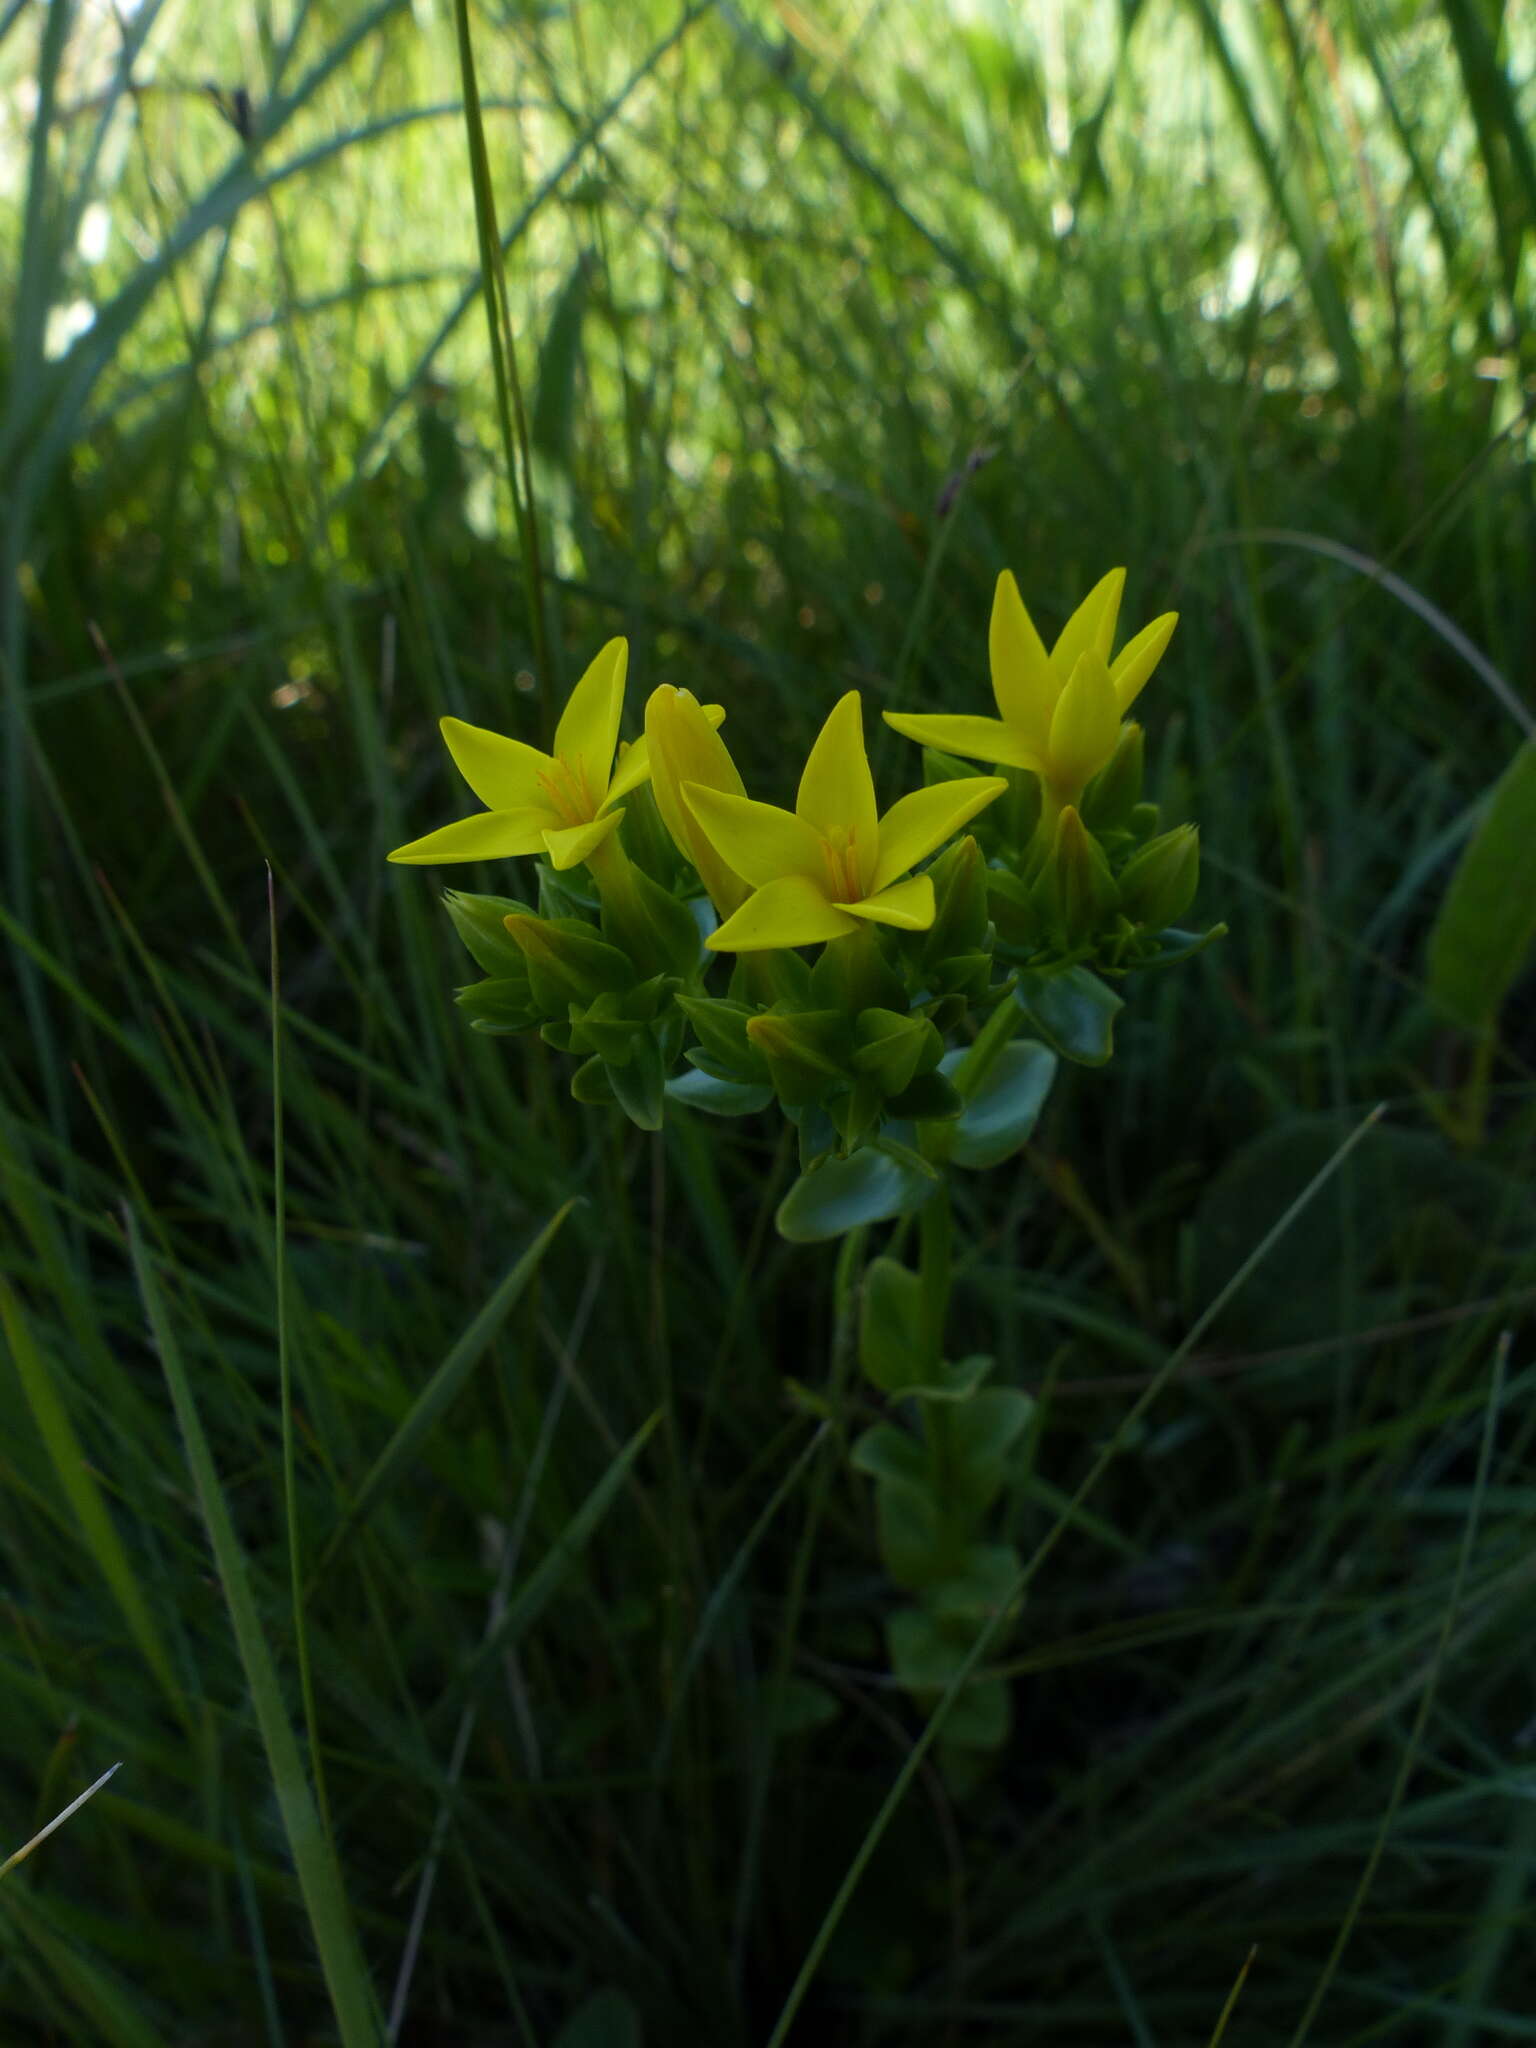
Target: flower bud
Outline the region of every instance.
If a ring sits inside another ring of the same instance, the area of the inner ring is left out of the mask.
[[[506,916],[505,926],[525,958],[531,992],[542,1013],[565,1018],[572,1003],[584,1006],[604,990],[627,989],[635,980],[634,968],[626,956],[576,920],[550,921],[526,914]]]
[[[854,1068],[877,1082],[882,1096],[899,1096],[919,1073],[933,1069],[943,1055],[943,1042],[931,1021],[882,1008],[865,1009],[855,1020]]]
[[[456,932],[476,962],[486,973],[494,977],[526,976],[522,952],[504,928],[507,915],[530,915],[528,905],[516,900],[452,890],[444,891],[444,902]]]
[[[925,963],[980,951],[985,946],[988,920],[984,865],[976,839],[968,833],[940,854],[928,870],[935,889],[936,910],[933,923],[923,940],[922,955]]]
[[[1197,890],[1199,870],[1198,829],[1188,823],[1158,837],[1137,851],[1119,876],[1121,903],[1124,913],[1136,923],[1155,933],[1173,925],[1190,908]]]
[[[738,796],[745,794],[740,775],[706,713],[691,693],[665,684],[652,693],[646,707],[646,737],[651,773],[651,787],[663,821],[679,851],[692,863],[722,919],[732,914],[751,893],[746,883],[723,861],[682,796],[683,785],[691,783]]]
[[[766,1012],[752,1018],[745,1028],[749,1041],[766,1062],[781,1104],[790,1109],[819,1101],[834,1081],[847,1080],[848,1020],[836,1011],[790,1013]]]
[[[1071,804],[1060,812],[1053,849],[1031,891],[1032,901],[1048,925],[1055,942],[1070,951],[1091,944],[1096,937],[1109,929],[1119,906],[1119,894],[1106,856]]]

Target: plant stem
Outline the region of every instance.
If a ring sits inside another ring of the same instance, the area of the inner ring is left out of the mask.
[[[1010,993],[998,1003],[972,1043],[953,1075],[954,1084],[960,1094],[969,1102],[980,1089],[1005,1048],[1013,1040],[1023,1016]]]

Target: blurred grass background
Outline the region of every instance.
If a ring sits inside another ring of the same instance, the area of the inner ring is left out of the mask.
[[[1425,1000],[1426,942],[1456,861],[1532,724],[1536,19],[1501,0],[1054,0],[1054,4],[274,4],[0,5],[0,665],[4,710],[0,1552],[4,1558],[3,1850],[16,1847],[114,1761],[117,1779],[0,1884],[0,2007],[6,2039],[43,2042],[966,2043],[1205,2043],[1256,1944],[1227,2040],[1477,2044],[1536,2036],[1536,1653],[1532,1007],[1519,988],[1480,1050]],[[632,703],[664,679],[725,702],[748,781],[775,793],[831,700],[975,705],[992,581],[1009,564],[1046,625],[1123,560],[1134,620],[1176,604],[1182,626],[1145,706],[1157,794],[1204,833],[1203,911],[1232,935],[1183,973],[1137,987],[1109,1071],[1064,1079],[1029,1156],[975,1186],[958,1336],[1041,1397],[1032,1481],[1011,1504],[1025,1552],[1067,1522],[1010,1645],[1017,1733],[998,1775],[964,1801],[925,1768],[881,1840],[802,2000],[789,1989],[914,1739],[910,1707],[883,1679],[870,1512],[834,1445],[866,1419],[846,1358],[858,1263],[780,1245],[770,1223],[790,1165],[773,1127],[673,1121],[656,1141],[573,1106],[553,1054],[469,1033],[448,999],[466,969],[428,877],[385,869],[384,851],[455,812],[440,712],[532,736],[602,637],[631,635]],[[525,573],[491,373],[460,69],[469,27],[530,453],[537,574]],[[1388,1110],[1236,1297],[1083,1509],[1065,1502],[1133,1396],[1342,1140],[1378,1101]]]

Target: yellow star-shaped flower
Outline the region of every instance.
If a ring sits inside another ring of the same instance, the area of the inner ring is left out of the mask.
[[[915,931],[930,927],[936,910],[933,885],[927,874],[901,880],[1008,786],[1002,778],[976,776],[909,793],[880,817],[863,740],[860,695],[850,691],[833,708],[807,759],[792,812],[694,781],[683,784],[683,794],[716,853],[754,892],[706,941],[712,950],[744,952],[815,944],[851,933],[865,920]]]
[[[1118,742],[1121,721],[1157,666],[1177,622],[1177,613],[1164,614],[1143,628],[1110,660],[1126,571],[1117,569],[1104,576],[1074,612],[1048,654],[1008,570],[998,577],[989,633],[991,676],[999,717],[884,713],[887,722],[902,735],[947,752],[1036,773],[1056,805],[1076,802],[1087,782],[1107,764]]]
[[[615,765],[627,665],[627,641],[619,636],[604,645],[573,690],[557,726],[552,754],[449,716],[441,719],[441,730],[454,762],[487,811],[449,824],[389,853],[390,861],[405,864],[450,863],[544,853],[555,868],[564,870],[587,860],[616,829],[624,814],[619,800],[644,782],[651,770],[644,738],[624,750]],[[724,712],[711,705],[704,714],[718,724]]]

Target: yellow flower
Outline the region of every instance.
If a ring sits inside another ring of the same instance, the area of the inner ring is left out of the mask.
[[[715,729],[721,720],[699,704],[690,692],[665,684],[653,692],[646,705],[645,732],[651,767],[652,791],[664,823],[678,850],[692,863],[721,917],[729,917],[750,894],[750,888],[716,852],[683,795],[684,784],[701,786],[744,798],[744,785],[728,751]]]
[[[917,931],[931,926],[935,907],[933,884],[927,874],[900,880],[1008,787],[1003,778],[979,777],[949,782],[906,795],[880,818],[864,746],[859,693],[850,691],[835,705],[813,747],[801,777],[794,813],[692,780],[682,788],[693,815],[720,859],[754,891],[706,942],[712,950],[741,952],[796,947],[830,940],[857,930],[862,920]]]
[[[887,722],[902,735],[947,752],[1036,773],[1056,805],[1076,801],[1088,781],[1109,761],[1118,741],[1121,720],[1156,668],[1177,622],[1177,613],[1163,614],[1135,635],[1111,662],[1111,653],[1126,571],[1117,568],[1102,578],[1070,618],[1048,654],[1008,570],[999,575],[990,624],[989,648],[993,690],[1000,717],[884,713]]]
[[[602,648],[573,690],[557,727],[552,754],[452,717],[442,718],[441,730],[454,762],[487,811],[445,826],[389,853],[390,861],[405,864],[448,863],[545,853],[556,869],[569,869],[587,859],[612,836],[624,814],[618,801],[645,781],[651,769],[644,738],[615,756],[627,668],[627,640],[615,637]],[[708,707],[704,715],[717,723],[725,716],[719,707]]]

